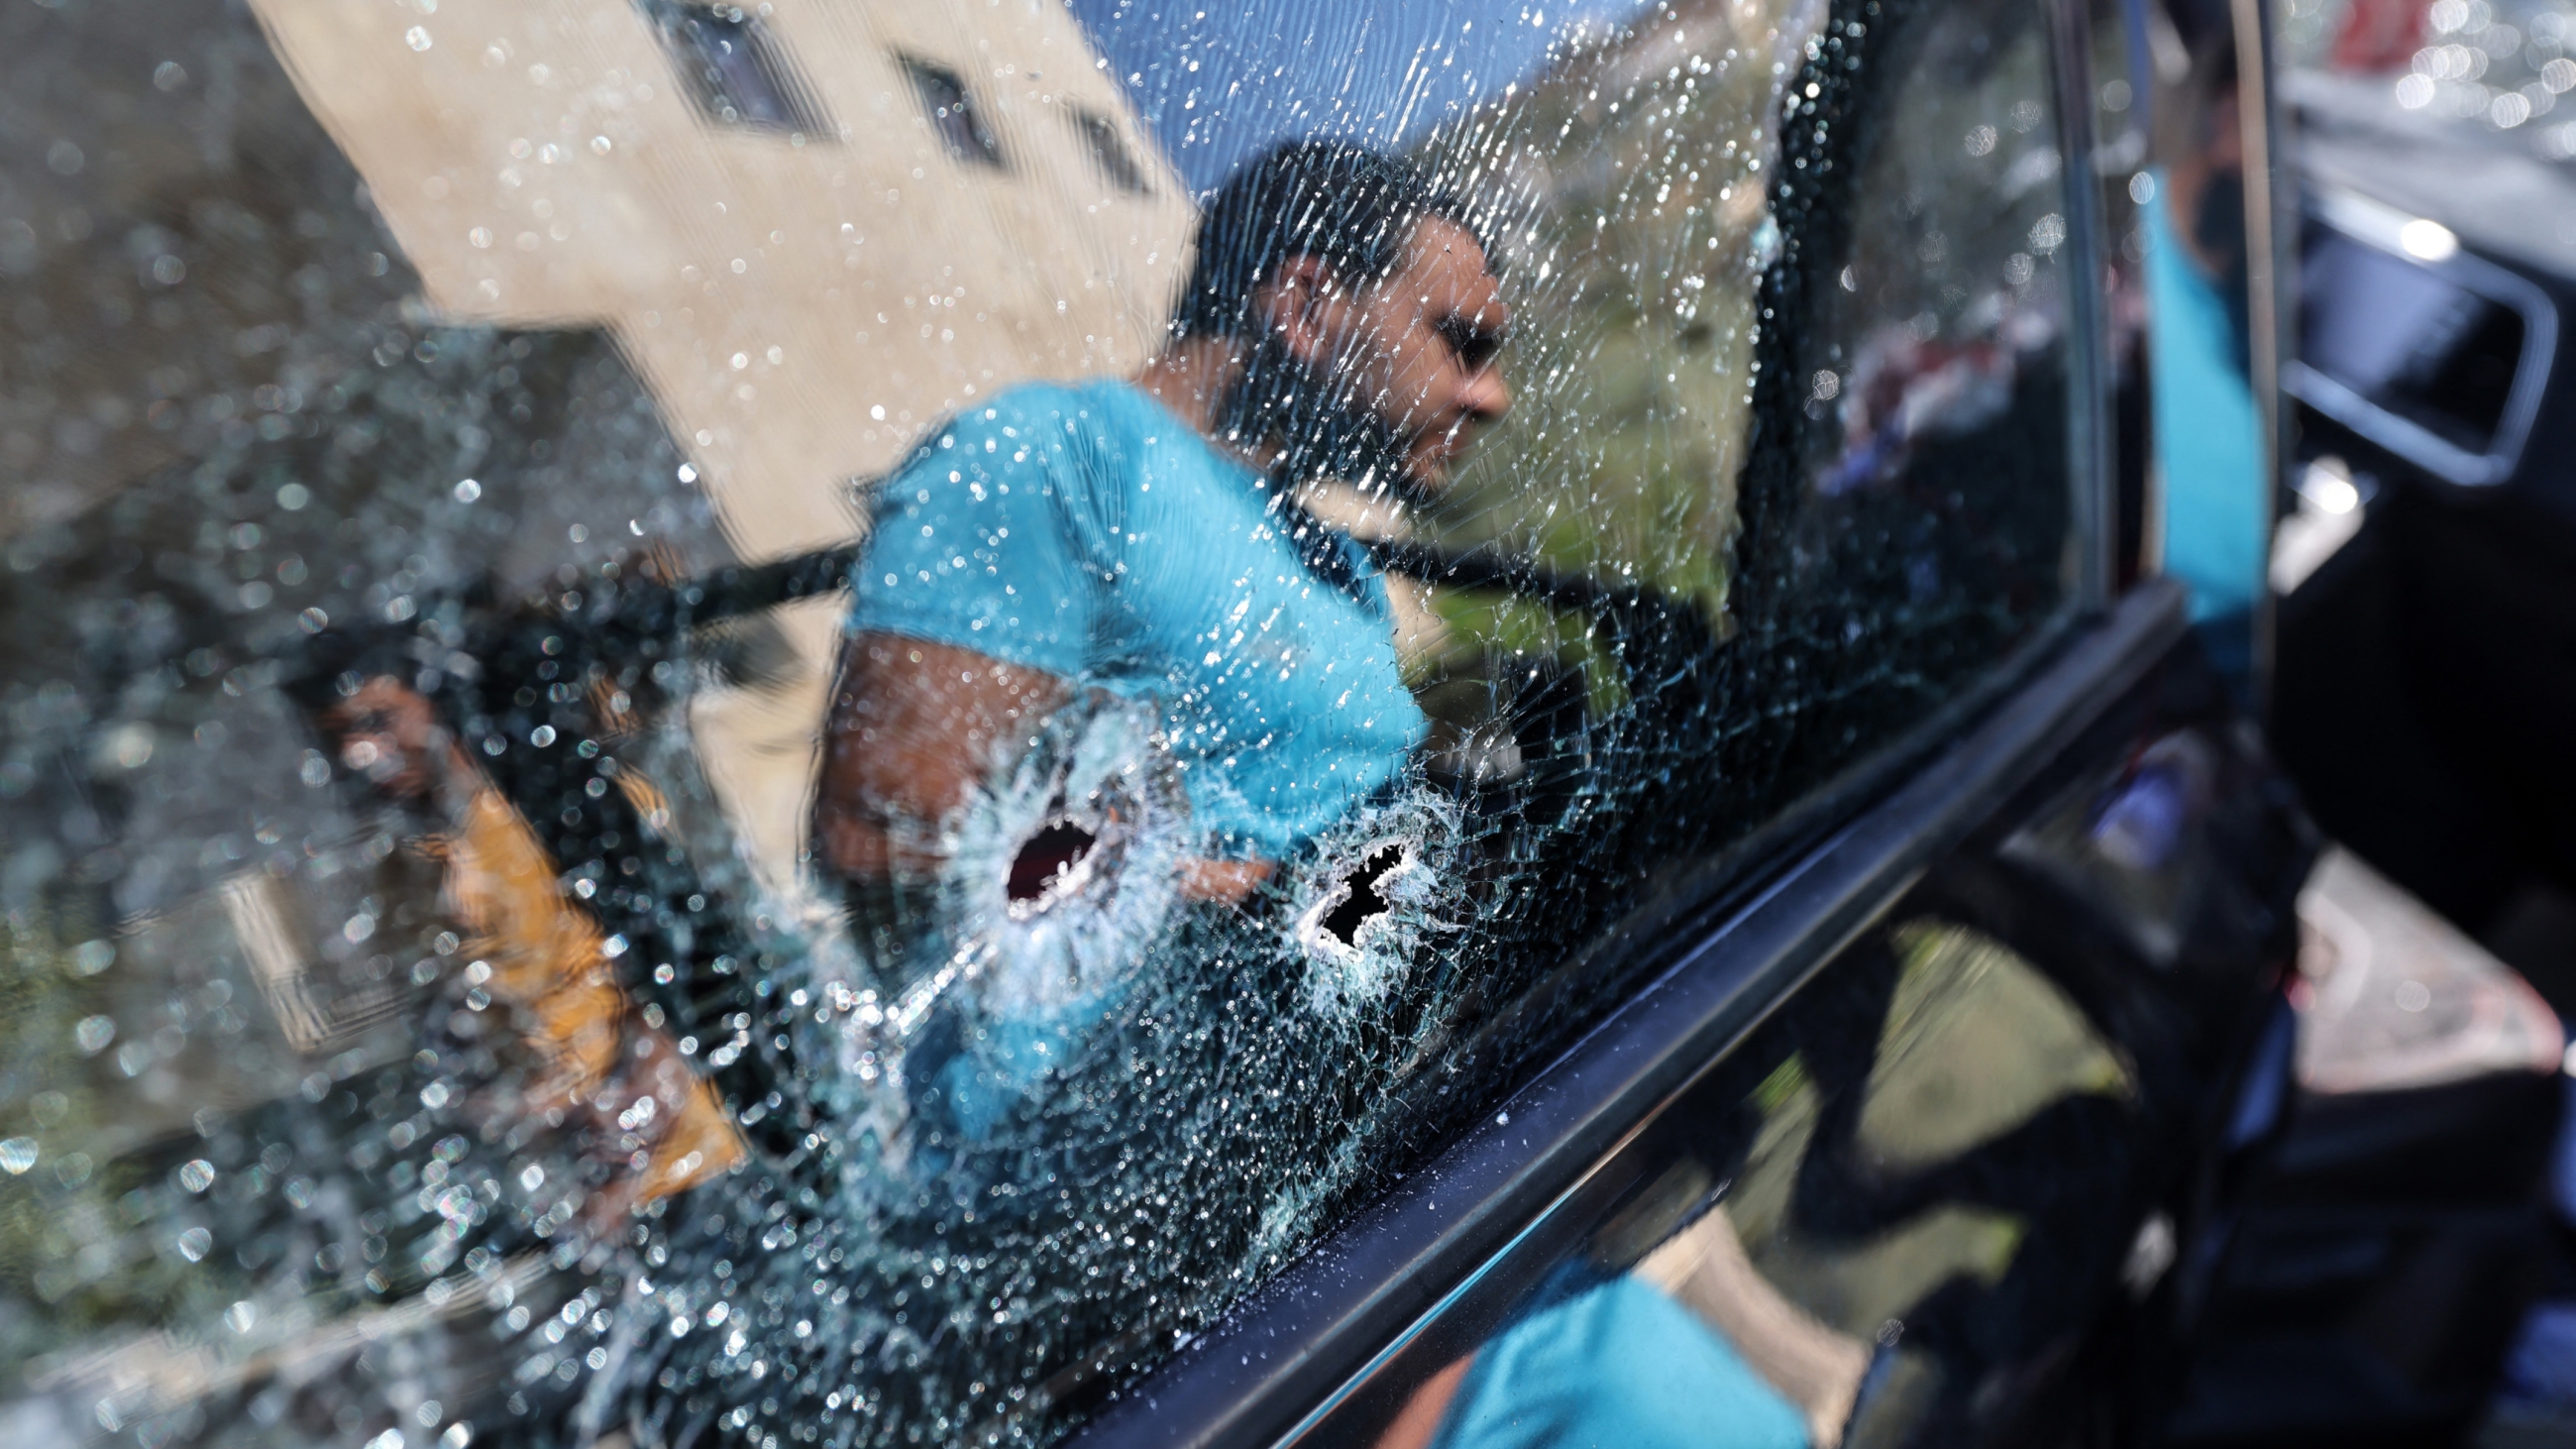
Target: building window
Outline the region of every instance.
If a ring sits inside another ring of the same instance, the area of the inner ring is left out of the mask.
[[[760,17],[737,6],[688,4],[673,0],[646,0],[645,8],[667,52],[702,114],[712,123],[804,135],[829,135],[821,110],[774,33]]]
[[[953,158],[962,162],[1000,169],[1005,165],[999,141],[974,103],[958,73],[936,64],[905,56],[899,63],[912,83],[933,128]]]
[[[1119,191],[1131,195],[1143,196],[1152,193],[1148,181],[1121,139],[1118,128],[1109,118],[1094,111],[1077,107],[1071,110],[1069,118],[1084,142],[1093,161],[1103,176]]]

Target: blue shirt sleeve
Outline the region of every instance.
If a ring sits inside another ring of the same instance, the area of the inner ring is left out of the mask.
[[[1115,500],[1101,496],[1099,461],[1082,435],[1068,431],[1076,403],[1054,389],[1024,389],[952,419],[881,486],[874,508],[874,530],[852,578],[851,630],[897,634],[965,648],[998,660],[1071,678],[1081,674],[1117,563],[1113,550]]]
[[[1754,1372],[1738,1353],[1679,1304],[1632,1276],[1624,1277],[1523,1319],[1482,1347],[1434,1437],[1434,1449],[1804,1449],[1808,1442],[1804,1415]]]

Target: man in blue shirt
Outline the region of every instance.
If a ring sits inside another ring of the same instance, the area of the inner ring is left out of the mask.
[[[816,855],[844,886],[856,933],[903,1041],[904,1091],[934,1137],[982,1141],[1120,1000],[1184,903],[1239,904],[1334,826],[1399,793],[1428,724],[1399,673],[1387,587],[1364,550],[1293,505],[1297,485],[1323,477],[1419,499],[1437,493],[1472,440],[1510,400],[1495,363],[1509,315],[1467,212],[1409,164],[1352,146],[1309,142],[1282,147],[1238,175],[1210,203],[1168,345],[1132,379],[1015,386],[943,423],[880,488],[871,538],[852,576],[854,606],[830,714],[814,818]],[[1340,965],[1368,979],[1352,926]]]
[[[1177,863],[1183,898],[1240,901],[1302,844],[1397,777],[1427,725],[1399,676],[1385,586],[1361,549],[1284,504],[1295,483],[1323,475],[1412,494],[1438,490],[1473,437],[1509,403],[1495,360],[1509,315],[1466,211],[1408,164],[1354,147],[1307,142],[1278,150],[1240,174],[1211,203],[1169,345],[1131,380],[1016,386],[949,420],[881,488],[831,712],[815,817],[817,854],[840,875],[858,881],[936,872],[945,821],[1064,705],[1094,691],[1153,706],[1205,849]]]

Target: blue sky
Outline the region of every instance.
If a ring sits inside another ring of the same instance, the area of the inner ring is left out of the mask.
[[[1144,117],[1191,188],[1204,194],[1260,147],[1291,135],[1328,134],[1390,147],[1401,144],[1545,65],[1550,47],[1584,24],[1616,19],[1642,8],[1633,0],[1431,0],[1071,0],[1071,8],[1125,83]]]

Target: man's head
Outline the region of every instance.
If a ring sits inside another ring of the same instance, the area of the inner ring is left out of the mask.
[[[1250,442],[1281,443],[1296,474],[1376,475],[1392,485],[1437,490],[1478,432],[1507,408],[1510,396],[1495,364],[1510,320],[1484,246],[1465,207],[1406,162],[1345,143],[1306,142],[1279,148],[1236,175],[1217,195],[1202,218],[1193,272],[1173,321],[1175,336],[1237,339],[1250,344],[1245,373],[1222,409],[1221,424]]]
[[[333,628],[308,641],[303,657],[279,681],[282,691],[303,710],[338,763],[396,801],[419,802],[430,798],[441,766],[455,751],[431,701],[408,682],[415,668],[404,649],[384,639],[345,634]]]
[[[450,748],[429,700],[395,677],[380,675],[367,679],[319,720],[322,728],[337,740],[342,767],[361,774],[392,798],[408,801],[426,800],[435,786],[437,765]]]

